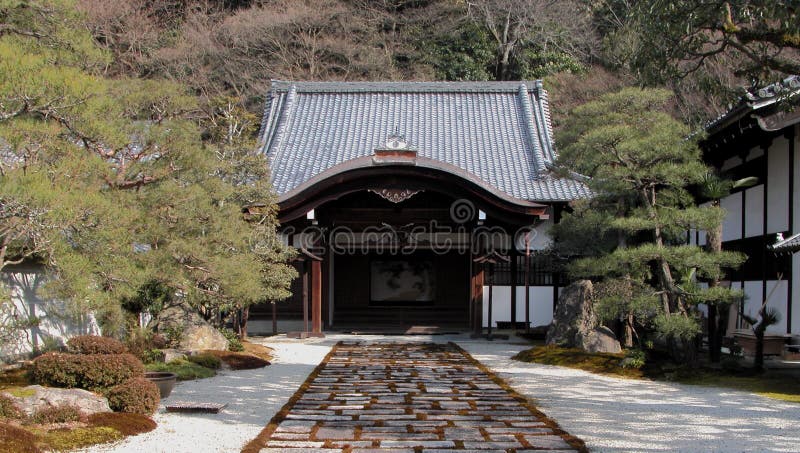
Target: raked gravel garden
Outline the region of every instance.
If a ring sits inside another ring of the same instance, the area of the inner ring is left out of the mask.
[[[609,377],[567,368],[514,361],[510,357],[530,346],[512,341],[471,340],[467,335],[421,336],[374,336],[330,335],[323,339],[290,340],[282,336],[252,340],[274,349],[272,365],[265,368],[241,371],[222,371],[216,377],[179,383],[169,398],[163,401],[154,419],[159,425],[155,430],[114,443],[95,446],[81,451],[90,452],[238,452],[261,432],[338,342],[358,340],[366,343],[407,342],[455,343],[524,396],[568,433],[583,440],[590,451],[722,451],[726,452],[763,451],[797,452],[800,442],[800,404],[778,401],[750,393],[714,387],[696,386]],[[228,404],[219,414],[185,414],[164,412],[164,404],[182,400]]]

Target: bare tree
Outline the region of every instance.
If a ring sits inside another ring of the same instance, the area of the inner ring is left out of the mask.
[[[560,1],[554,0],[467,0],[469,17],[487,27],[497,44],[495,76],[502,80],[508,79],[510,66],[515,53],[525,42],[534,43],[543,50],[557,50],[576,57],[580,60],[587,61],[594,51],[595,37],[589,10],[580,2],[573,0]]]

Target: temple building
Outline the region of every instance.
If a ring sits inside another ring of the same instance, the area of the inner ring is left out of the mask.
[[[549,324],[563,279],[555,270],[544,252],[549,243],[547,231],[569,201],[591,195],[581,181],[557,176],[551,167],[556,157],[547,95],[540,81],[432,83],[410,82],[297,82],[273,81],[267,100],[260,136],[260,148],[268,158],[278,203],[282,238],[299,250],[296,265],[301,276],[294,282],[292,299],[275,303],[280,330],[413,331],[474,330],[499,322]],[[271,304],[252,307],[249,328],[254,333],[270,331]]]

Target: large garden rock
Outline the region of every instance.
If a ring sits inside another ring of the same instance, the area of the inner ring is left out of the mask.
[[[178,350],[202,350],[206,349],[227,350],[228,342],[223,335],[200,316],[196,310],[184,302],[176,301],[163,308],[152,320],[150,325],[158,331],[163,332],[169,328],[176,328],[182,331],[181,339],[179,343]]]
[[[602,326],[596,328],[581,338],[581,349],[593,353],[621,353],[621,345],[612,331],[606,327]]]
[[[41,409],[51,406],[57,406],[66,405],[78,408],[83,413],[87,415],[103,412],[111,412],[107,398],[83,389],[70,389],[47,387],[36,385],[31,385],[15,392],[18,396],[5,392],[3,394],[11,398],[19,409],[29,416]]]
[[[547,334],[546,343],[565,347],[578,348],[591,352],[620,352],[621,348],[612,331],[604,327],[598,327],[598,322],[593,307],[593,286],[590,280],[579,280],[564,288],[557,304],[553,319]]]

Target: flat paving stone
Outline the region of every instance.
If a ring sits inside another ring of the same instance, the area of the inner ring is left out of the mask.
[[[543,450],[577,450],[564,439],[565,432],[549,427],[544,417],[525,404],[519,396],[499,385],[501,381],[487,373],[459,348],[453,344],[413,343],[376,343],[343,342],[336,345],[302,395],[296,395],[294,404],[268,432],[262,452],[343,451],[368,453],[457,451],[468,452]]]

